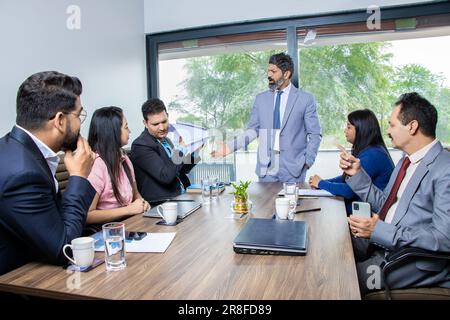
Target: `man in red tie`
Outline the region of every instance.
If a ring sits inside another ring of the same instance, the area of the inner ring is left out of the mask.
[[[350,216],[348,220],[351,232],[354,236],[353,242],[360,288],[363,294],[372,290],[383,289],[384,283],[374,278],[375,270],[381,266],[387,253],[395,252],[406,247],[413,247],[431,251],[450,252],[450,153],[444,150],[440,142],[436,139],[437,109],[417,92],[402,94],[396,104],[389,121],[388,133],[394,147],[403,151],[405,155],[398,163],[385,190],[380,190],[375,187],[366,172],[361,168],[359,159],[345,152],[341,154],[340,166],[347,175],[346,182],[361,199],[371,204],[372,211],[376,212],[369,218]],[[406,263],[389,274],[390,288],[421,287],[439,286],[450,288],[450,267],[445,261],[418,259]]]

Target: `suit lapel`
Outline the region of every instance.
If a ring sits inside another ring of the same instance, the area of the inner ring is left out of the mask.
[[[11,137],[20,143],[24,145],[26,149],[30,152],[37,161],[40,166],[47,174],[48,179],[51,183],[54,195],[56,195],[56,189],[54,179],[50,169],[47,162],[43,156],[42,153],[34,142],[27,133],[20,129],[15,126],[10,133],[10,137]]]
[[[153,136],[146,130],[145,131],[149,138],[157,147],[161,155],[162,153],[164,158],[170,160],[172,159],[167,155],[167,153],[165,149],[162,145],[158,140],[157,138]],[[166,140],[170,141],[169,143],[173,149],[173,145],[172,142],[168,139]]]
[[[280,132],[283,130],[289,117],[292,110],[295,104],[298,97],[298,89],[291,85],[291,90],[290,88],[289,96],[287,102],[286,107],[282,121],[281,129]]]
[[[392,223],[393,225],[397,225],[406,213],[412,200],[418,189],[422,181],[426,175],[429,171],[428,166],[435,160],[438,155],[442,150],[442,146],[438,141],[428,152],[422,160],[410,180],[401,198],[398,206],[393,218]]]

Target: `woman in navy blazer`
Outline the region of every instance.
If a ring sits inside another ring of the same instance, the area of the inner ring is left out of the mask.
[[[348,120],[346,128],[344,131],[347,141],[352,144],[352,154],[361,160],[361,165],[371,178],[374,184],[381,190],[385,189],[394,168],[394,165],[382,137],[380,127],[377,119],[374,113],[368,109],[352,111],[348,116]],[[310,177],[309,183],[312,187],[326,190],[337,196],[342,196],[345,200],[346,208],[348,216],[352,213],[351,204],[354,201],[362,201],[352,190],[345,181],[345,174],[334,178],[324,180],[316,175]]]

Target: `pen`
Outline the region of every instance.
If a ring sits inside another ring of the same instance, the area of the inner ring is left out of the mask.
[[[319,211],[322,209],[320,208],[314,208],[310,209],[300,210],[296,211],[296,213],[303,213],[308,212]]]

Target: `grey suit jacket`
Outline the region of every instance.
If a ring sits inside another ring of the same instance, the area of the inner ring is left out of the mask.
[[[310,167],[314,162],[317,154],[321,139],[321,129],[317,114],[315,100],[312,95],[297,88],[292,85],[287,102],[285,111],[280,130],[280,151],[278,177],[281,181],[297,180],[307,172],[304,168],[305,163]],[[259,177],[263,177],[267,175],[269,166],[273,160],[272,153],[273,122],[274,100],[274,92],[268,90],[257,95],[253,107],[250,120],[246,130],[228,144],[231,150],[235,151],[246,146],[255,139],[258,138],[259,142],[256,173]]]
[[[442,146],[438,141],[428,152],[422,160],[410,180],[400,200],[391,223],[379,220],[370,238],[370,242],[383,248],[388,251],[395,251],[404,247],[414,247],[432,251],[450,252],[450,153],[444,150]],[[450,268],[445,261],[416,260],[414,268],[405,265],[404,272],[398,272],[398,281],[403,282],[407,277],[413,286],[440,285],[450,287]],[[403,158],[396,167],[384,192],[376,188],[372,183],[370,178],[364,170],[352,177],[348,177],[346,181],[353,191],[359,195],[362,200],[370,203],[374,212],[378,212],[386,200],[393,185],[401,165]]]

